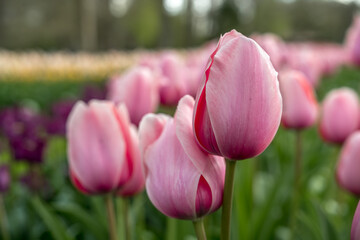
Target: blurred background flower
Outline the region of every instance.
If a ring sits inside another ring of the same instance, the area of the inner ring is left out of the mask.
[[[102,201],[97,197],[88,198],[79,193],[71,183],[68,173],[65,132],[66,122],[75,102],[79,100],[104,99],[117,89],[110,87],[111,75],[123,80],[130,69],[142,67],[151,69],[154,84],[150,87],[130,81],[125,85],[118,84],[121,93],[126,93],[137,123],[145,112],[174,114],[177,101],[185,94],[195,96],[207,65],[210,54],[215,50],[218,36],[233,29],[253,38],[267,53],[277,72],[299,70],[312,86],[319,102],[323,124],[329,142],[343,142],[348,135],[359,128],[357,104],[351,103],[350,120],[336,133],[336,121],[345,122],[345,113],[335,113],[333,117],[325,118],[326,96],[331,90],[346,86],[359,95],[360,24],[357,13],[360,9],[360,0],[106,0],[70,0],[56,1],[34,0],[0,0],[0,167],[0,190],[7,189],[3,197],[9,225],[5,226],[11,239],[69,239],[90,240],[106,238],[107,226]],[[262,155],[250,161],[242,161],[237,170],[233,217],[233,236],[243,239],[289,239],[291,231],[289,227],[293,186],[293,147],[296,139],[290,130],[280,127],[274,141]],[[338,187],[334,176],[336,163],[339,160],[339,185],[357,184],[352,176],[353,164],[352,149],[339,159],[339,146],[324,143],[316,127],[310,126],[302,131],[303,161],[299,191],[299,207],[294,216],[296,223],[295,235],[302,239],[345,239],[350,237],[350,225],[358,201],[356,197]],[[114,194],[127,198],[130,228],[133,239],[192,239],[195,231],[183,221],[170,221],[157,211],[144,193],[128,197],[139,190],[133,187],[139,175],[134,174],[133,182]],[[215,212],[206,219],[208,239],[218,239],[220,228],[219,213]],[[116,196],[114,200],[120,218],[126,209]],[[151,95],[149,102],[140,97],[140,86],[144,87],[144,93]],[[11,179],[11,188],[7,188],[7,179]],[[119,234],[125,233],[119,223]],[[144,108],[139,110],[140,102]]]

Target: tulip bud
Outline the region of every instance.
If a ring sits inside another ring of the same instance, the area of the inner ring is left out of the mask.
[[[353,219],[351,230],[351,240],[359,240],[360,238],[360,200],[359,202],[356,209]]]
[[[114,78],[110,81],[109,88],[108,99],[118,103],[124,102],[129,112],[130,118],[132,123],[138,125],[142,117],[147,113],[154,112],[158,108],[159,100],[158,85],[154,75],[149,68],[140,66],[138,66],[130,70],[123,75],[118,78]]]
[[[156,208],[164,214],[175,218],[195,220],[218,209],[222,203],[222,199],[225,171],[224,159],[217,156],[209,155],[198,147],[195,140],[192,129],[192,115],[194,104],[194,99],[189,96],[185,96],[180,101],[175,115],[175,119],[165,115],[159,115],[149,114],[144,117],[140,124],[140,130],[139,130],[141,150],[145,169],[146,179],[146,188],[149,198]]]
[[[4,165],[0,166],[0,193],[8,192],[6,191],[8,190],[10,183],[10,175],[8,166]]]
[[[291,128],[300,129],[305,128],[311,126],[315,123],[317,116],[318,111],[318,107],[313,88],[308,81],[303,73],[298,71],[292,70],[288,70],[280,73],[279,77],[280,89],[283,100],[283,104],[282,123],[286,128]]]
[[[68,152],[68,156],[70,168],[70,175],[74,185],[82,192],[90,194],[95,194],[119,191],[124,195],[137,192],[141,190],[144,184],[143,176],[138,173],[142,173],[140,161],[140,156],[138,152],[138,141],[136,137],[135,129],[130,124],[126,107],[122,103],[117,109],[112,102],[105,101],[91,100],[88,105],[82,102],[78,102],[74,107],[69,117],[67,124]],[[134,190],[128,188],[136,186]]]
[[[346,87],[344,87],[339,89],[333,90],[327,94],[323,102],[322,111],[320,122],[320,133],[325,141],[336,143],[343,143],[348,136],[352,133],[358,129],[359,125],[360,114],[359,109],[358,97],[355,91]]]
[[[360,131],[356,131],[348,137],[343,146],[338,163],[336,171],[336,178],[338,183],[341,187],[358,196],[360,196],[360,176],[359,172],[360,166],[360,157],[359,159],[360,153]]]
[[[210,153],[223,156],[232,159],[245,159],[257,156],[265,150],[275,136],[280,123],[282,108],[282,103],[277,76],[268,56],[262,48],[254,41],[233,30],[220,38],[217,48],[210,57],[208,66],[203,77],[203,82],[198,91],[194,112],[193,124],[194,128],[194,134],[200,146]]]

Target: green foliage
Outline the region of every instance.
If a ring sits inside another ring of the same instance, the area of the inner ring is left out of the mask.
[[[49,109],[53,103],[61,99],[77,99],[81,94],[85,86],[94,84],[99,85],[104,85],[103,81],[96,80],[78,81],[77,82],[64,80],[62,81],[48,81],[42,80],[26,81],[22,81],[18,79],[0,79],[0,109],[9,106],[13,106],[22,103],[33,102],[38,105],[42,109]]]
[[[20,177],[29,167],[25,164],[12,161],[10,153],[5,150],[0,155],[1,162],[11,163],[13,181],[11,189],[4,197],[9,220],[11,239],[69,239],[92,240],[107,238],[107,219],[102,196],[94,197],[86,196],[78,192],[69,181],[66,157],[66,140],[62,137],[54,137],[49,140],[44,163],[41,167],[43,173],[48,182],[49,188],[45,194],[34,195],[18,182]],[[272,143],[266,151],[258,157],[237,163],[232,220],[232,239],[252,239],[256,240],[287,239],[291,236],[290,224],[292,216],[291,208],[294,180],[294,160],[295,132],[285,129],[281,127]],[[295,214],[296,226],[293,239],[325,239],[334,240],[349,239],[352,219],[358,199],[339,188],[335,182],[334,173],[340,147],[323,143],[315,126],[303,132],[303,156],[299,208]],[[130,211],[131,233],[134,239],[170,239],[174,240],[195,239],[195,233],[190,221],[170,220],[156,210],[144,192],[130,200]],[[56,98],[49,93],[42,96],[47,86],[54,90],[53,95],[76,94],[80,87],[80,83],[69,83],[65,84],[49,83],[40,87],[37,82],[23,84],[17,83],[3,83],[6,87],[15,93],[16,85],[19,90],[28,88],[30,92],[40,94],[37,98],[41,106],[48,106],[48,102]],[[348,67],[339,70],[336,74],[325,78],[317,90],[318,98],[322,99],[329,90],[342,86],[349,86],[359,92],[360,70]],[[208,239],[213,240],[219,239],[221,210],[205,218],[205,223]],[[116,210],[118,214],[119,236],[123,235],[121,199],[116,199]],[[1,104],[16,102],[12,95],[0,94]],[[162,107],[158,111],[173,114],[176,108]],[[32,96],[18,93],[18,96]],[[67,88],[66,92],[60,91]],[[43,88],[41,91],[36,87]]]

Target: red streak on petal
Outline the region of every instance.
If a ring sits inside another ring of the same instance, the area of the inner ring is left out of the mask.
[[[211,207],[212,203],[212,194],[211,189],[209,185],[203,176],[201,176],[199,180],[199,181],[196,198],[196,213],[197,217],[200,217],[208,213]]]

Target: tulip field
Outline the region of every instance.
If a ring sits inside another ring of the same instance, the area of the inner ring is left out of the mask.
[[[233,30],[195,49],[96,53],[24,53],[0,52],[0,239],[7,240],[104,240],[154,240],[231,239],[250,240],[287,239],[300,240],[360,240],[360,178],[360,18],[356,16],[342,44],[305,42],[287,42],[272,34],[254,34],[248,37]]]

